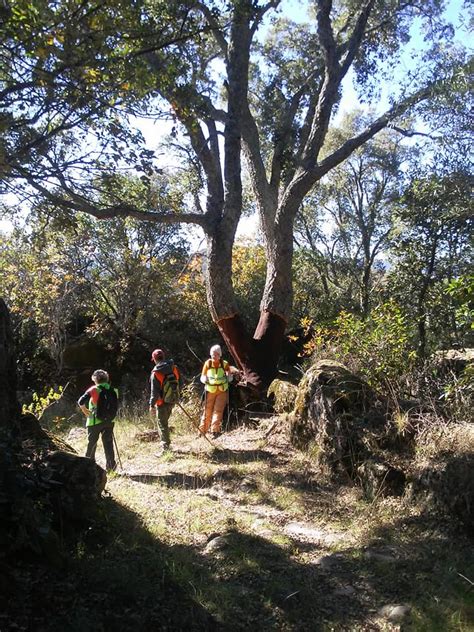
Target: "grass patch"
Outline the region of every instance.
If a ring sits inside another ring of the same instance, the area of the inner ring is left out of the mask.
[[[100,514],[69,555],[67,581],[63,572],[45,571],[40,582],[25,590],[24,601],[31,598],[37,613],[27,604],[24,619],[19,606],[15,622],[38,629],[59,629],[60,620],[69,622],[65,630],[98,631],[253,629],[284,631],[397,629],[385,620],[373,621],[379,609],[387,604],[408,603],[412,613],[403,630],[468,630],[472,619],[474,563],[469,541],[461,534],[403,499],[378,499],[368,504],[356,487],[334,487],[312,467],[310,455],[284,449],[268,451],[264,443],[245,443],[245,430],[241,430],[241,447],[232,436],[228,446],[224,435],[221,451],[214,451],[189,432],[184,420],[172,419],[175,453],[156,458],[157,443],[138,442],[135,435],[151,425],[151,419],[120,419],[115,428],[125,472],[109,478]],[[301,538],[284,531],[289,522],[300,522],[328,536],[328,540]],[[74,446],[81,453],[85,447],[85,432],[74,434]],[[214,537],[221,536],[223,544],[214,550],[211,545]],[[99,464],[103,457],[100,445],[97,452]]]

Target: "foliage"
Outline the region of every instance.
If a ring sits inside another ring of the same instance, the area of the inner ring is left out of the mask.
[[[455,300],[455,295],[446,291],[451,283],[469,273],[469,263],[472,258],[472,244],[469,239],[472,223],[472,201],[471,194],[472,176],[467,172],[439,173],[434,169],[430,172],[413,178],[406,189],[397,206],[391,237],[391,264],[386,287],[387,295],[392,296],[403,305],[408,317],[417,327],[417,343],[420,360],[427,356],[432,348],[461,346],[469,341],[469,330],[465,327],[456,327],[456,311],[459,307]]]
[[[45,410],[47,408],[53,403],[61,398],[63,394],[63,387],[59,386],[57,390],[51,387],[46,394],[42,396],[35,392],[32,394],[32,402],[27,405],[23,405],[22,411],[23,415],[27,412],[31,413],[39,419]]]
[[[302,204],[295,226],[295,241],[304,258],[321,280],[324,300],[339,303],[340,308],[353,309],[367,315],[383,270],[383,258],[392,224],[392,213],[396,202],[400,195],[404,178],[403,168],[409,154],[408,149],[401,144],[399,135],[392,130],[385,130],[353,152],[349,158],[332,170],[330,175],[322,180]],[[326,152],[341,144],[363,130],[367,126],[370,116],[355,111],[345,117],[339,127],[330,129],[326,143]]]
[[[330,327],[317,327],[312,339],[305,346],[305,355],[319,359],[331,357],[347,365],[349,369],[362,373],[371,385],[390,392],[401,391],[405,388],[403,381],[413,367],[416,355],[411,345],[409,328],[401,309],[395,302],[391,301],[378,306],[373,310],[368,318],[364,320],[347,312],[342,312]],[[302,324],[307,327],[313,324],[307,321]]]
[[[183,322],[191,323],[191,316],[183,317],[182,291],[179,287],[179,274],[186,262],[186,245],[176,229],[142,223],[130,219],[99,222],[86,215],[55,215],[49,206],[40,206],[32,217],[34,229],[28,232],[18,228],[8,237],[1,237],[0,257],[5,274],[0,281],[0,291],[11,306],[22,361],[37,378],[43,374],[39,369],[39,360],[48,357],[56,372],[64,377],[63,363],[64,351],[72,341],[87,337],[113,353],[110,364],[121,366],[125,364],[131,370],[158,344],[154,336],[159,336],[161,345],[173,349],[179,338],[177,331],[178,313]],[[182,350],[184,339],[178,344]],[[22,382],[31,385],[25,377]]]
[[[295,253],[293,265],[294,293],[294,305],[292,321],[296,326],[304,318],[308,317],[321,325],[333,321],[342,310],[358,313],[357,298],[354,294],[348,262],[340,260],[335,261],[325,254],[306,248],[298,248]],[[337,282],[327,282],[332,275],[337,276]]]
[[[75,192],[87,195],[95,176],[95,185],[100,191],[102,180],[106,186],[109,171],[123,161],[133,163],[139,172],[147,171],[154,152],[143,147],[143,135],[129,124],[128,114],[139,114],[154,81],[143,62],[143,57],[179,38],[185,39],[187,27],[194,31],[190,16],[182,5],[155,2],[146,14],[142,5],[121,0],[106,4],[98,2],[86,5],[78,0],[62,2],[10,0],[7,13],[0,25],[0,62],[2,89],[2,139],[0,143],[0,184],[6,191],[14,189],[21,198],[30,194],[15,187],[15,178],[21,177],[39,190],[46,197],[53,198],[53,191],[46,183],[74,183]],[[70,196],[68,208],[75,208],[74,196]]]
[[[455,312],[458,329],[474,330],[474,275],[466,274],[450,281],[446,283],[446,292],[455,302],[456,305]]]
[[[250,240],[242,240],[234,244],[232,262],[232,270],[234,282],[234,286],[238,297],[238,302],[239,310],[245,323],[249,326],[258,319],[260,308],[260,301],[265,283],[266,263],[265,251],[263,247],[254,243]]]
[[[452,375],[450,380],[444,387],[444,391],[441,396],[444,400],[445,409],[451,419],[462,421],[474,421],[474,415],[473,411],[474,401],[474,363],[471,361],[459,376]]]

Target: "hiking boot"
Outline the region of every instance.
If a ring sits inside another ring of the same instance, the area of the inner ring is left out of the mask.
[[[171,452],[171,448],[170,444],[162,444],[160,449],[161,450],[156,453],[155,454],[156,457],[160,457],[167,452]]]
[[[210,433],[212,438],[215,439],[219,438],[221,436],[222,432],[218,431],[216,432],[212,432]]]

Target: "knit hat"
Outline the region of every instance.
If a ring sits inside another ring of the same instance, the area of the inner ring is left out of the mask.
[[[165,356],[164,351],[160,349],[155,349],[152,353],[151,357],[151,361],[156,362],[159,360],[163,360]]]

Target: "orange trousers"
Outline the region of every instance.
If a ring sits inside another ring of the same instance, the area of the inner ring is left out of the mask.
[[[211,432],[220,432],[222,423],[223,415],[228,399],[228,390],[213,393],[206,391],[205,396],[205,406],[200,425],[200,431],[204,433],[208,431],[210,426]]]

